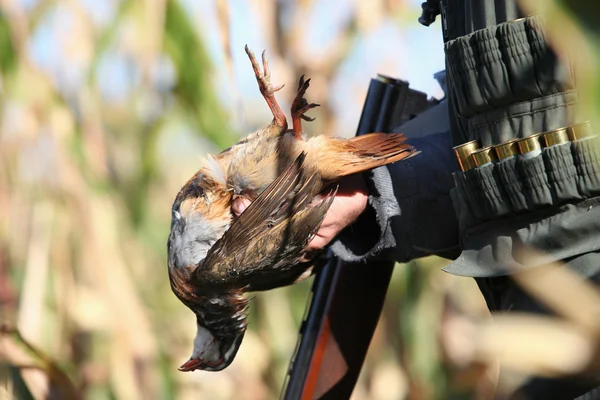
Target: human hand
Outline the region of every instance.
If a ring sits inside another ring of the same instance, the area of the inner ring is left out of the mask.
[[[339,188],[335,197],[319,229],[305,249],[308,254],[315,253],[321,250],[327,245],[345,228],[354,222],[365,209],[367,204],[368,196],[368,191],[362,174],[358,174],[345,177],[339,182]]]
[[[308,244],[305,250],[308,257],[316,253],[321,250],[335,238],[341,231],[355,221],[358,217],[366,208],[368,197],[368,191],[364,179],[360,173],[340,179],[339,188],[325,217],[318,231]],[[238,217],[250,203],[250,201],[241,198],[236,201],[232,207],[232,212]]]

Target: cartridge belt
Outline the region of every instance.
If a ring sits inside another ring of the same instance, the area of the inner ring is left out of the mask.
[[[452,134],[459,163],[463,171],[454,173],[455,186],[451,194],[458,219],[462,252],[459,258],[444,269],[448,272],[463,276],[488,277],[509,274],[511,266],[520,265],[516,255],[522,247],[534,247],[547,255],[541,262],[568,260],[570,265],[576,265],[578,260],[588,260],[581,267],[589,274],[600,272],[600,145],[594,134],[600,135],[597,126],[574,123],[574,116],[578,98],[570,62],[561,63],[546,41],[542,17],[528,17],[474,32],[446,43],[447,75],[451,108]]]
[[[516,139],[493,146],[481,148],[477,140],[454,148],[463,172],[454,173],[456,187],[468,205],[470,226],[510,214],[517,214],[585,199],[600,194],[600,143],[594,134],[589,123],[562,128],[549,132],[539,133],[520,139]]]
[[[543,251],[547,256],[542,262],[562,260],[592,252],[599,259],[594,261],[594,269],[600,268],[600,171],[600,136],[596,134],[588,122],[548,132],[540,133],[488,147],[481,148],[476,140],[454,148],[462,170],[454,173],[455,188],[450,191],[459,220],[463,251],[460,258],[444,269],[452,274],[480,277],[504,275],[508,273],[507,266],[519,265],[513,257],[522,246],[531,246]]]

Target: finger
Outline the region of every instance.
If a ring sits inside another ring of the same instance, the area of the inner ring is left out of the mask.
[[[243,197],[238,197],[232,201],[232,204],[231,209],[234,214],[236,217],[242,214],[245,209],[251,204],[250,200]]]
[[[305,249],[308,254],[315,254],[317,253],[330,243],[334,236],[330,234],[328,229],[322,229],[310,240]]]
[[[359,193],[367,193],[368,191],[364,178],[362,174],[352,174],[354,175],[347,176],[343,178],[339,181],[339,185],[337,195],[340,196],[351,196],[355,195]]]
[[[326,246],[345,228],[354,222],[366,207],[368,195],[360,189],[360,185],[357,185],[360,190],[350,190],[345,194],[337,194],[331,206],[325,216],[318,231],[305,248],[308,252],[312,252],[320,250]]]

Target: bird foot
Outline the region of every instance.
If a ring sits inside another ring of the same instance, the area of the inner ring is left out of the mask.
[[[309,121],[315,120],[303,114],[313,108],[320,106],[319,104],[313,103],[308,103],[304,96],[306,91],[310,85],[310,78],[305,81],[304,79],[304,75],[302,75],[299,81],[298,90],[296,96],[293,101],[291,108],[294,135],[298,138],[300,138],[302,134],[302,120]]]
[[[287,129],[287,122],[284,114],[278,104],[275,98],[274,93],[282,89],[284,85],[273,87],[270,81],[270,71],[264,50],[262,54],[262,61],[263,71],[261,72],[260,67],[252,51],[251,51],[246,44],[245,50],[251,62],[258,84],[261,93],[265,99],[272,113],[274,118],[273,120],[275,124],[283,128],[283,130]]]

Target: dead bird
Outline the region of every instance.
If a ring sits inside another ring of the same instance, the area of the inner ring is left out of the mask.
[[[314,263],[306,260],[303,249],[318,229],[335,195],[335,188],[324,196],[319,195],[341,178],[410,157],[416,153],[401,134],[374,133],[347,139],[319,136],[308,138],[302,131],[301,120],[312,120],[304,113],[319,105],[308,103],[304,97],[311,81],[300,78],[297,94],[292,104],[292,129],[288,129],[286,118],[273,95],[282,88],[271,85],[267,58],[262,54],[262,71],[252,52],[246,48],[261,92],[273,114],[273,119],[270,125],[247,136],[215,157],[209,157],[200,169],[179,192],[172,207],[172,221],[168,244],[168,263],[171,286],[177,297],[196,314],[197,330],[192,358],[179,369],[186,371],[197,369],[218,371],[232,363],[247,326],[245,320],[248,303],[244,296],[246,291],[263,290],[291,283],[304,276]],[[248,202],[252,204],[237,218],[233,218]]]

